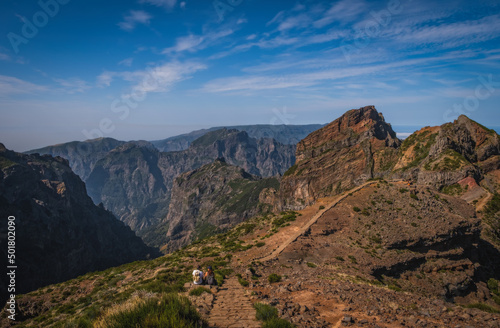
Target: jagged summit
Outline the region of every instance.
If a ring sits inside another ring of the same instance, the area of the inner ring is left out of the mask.
[[[339,118],[328,124],[324,127],[312,133],[297,144],[297,161],[305,159],[308,155],[313,156],[317,153],[312,151],[321,148],[327,147],[333,142],[337,142],[347,139],[355,139],[359,138],[363,139],[373,137],[377,139],[386,141],[386,146],[394,147],[398,146],[400,142],[397,137],[390,124],[386,123],[383,115],[376,110],[374,106],[368,106],[357,109],[353,109],[348,111]]]
[[[297,163],[285,173],[281,186],[280,197],[283,209],[296,209],[312,203],[319,197],[339,193],[346,189],[358,185],[370,178],[380,176],[390,169],[389,163],[397,157],[397,148],[401,143],[390,125],[386,123],[382,114],[378,113],[373,105],[351,110],[324,127],[312,133],[298,144],[296,153]]]

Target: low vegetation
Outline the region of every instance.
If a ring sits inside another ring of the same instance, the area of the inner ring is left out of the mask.
[[[262,328],[293,328],[294,326],[289,322],[285,320],[278,317],[278,313],[277,309],[270,305],[263,303],[255,303],[254,306],[256,310],[256,317],[259,321],[263,321]]]
[[[204,293],[210,293],[212,292],[208,289],[204,287],[198,287],[194,288],[189,291],[189,295],[194,296],[199,296],[203,294]]]
[[[126,302],[107,309],[100,318],[94,325],[95,328],[111,328],[134,327],[169,328],[208,327],[208,324],[202,320],[196,309],[192,306],[187,298],[178,296],[173,294],[170,294],[159,297],[146,295],[142,297],[137,296]]]
[[[281,275],[280,275],[273,273],[269,275],[268,278],[269,283],[275,283],[280,282],[282,278]]]

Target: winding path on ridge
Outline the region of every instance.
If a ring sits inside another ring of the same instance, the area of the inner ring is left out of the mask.
[[[261,261],[267,261],[271,260],[275,258],[288,246],[295,241],[309,229],[323,214],[329,210],[334,207],[343,200],[350,195],[372,184],[379,183],[379,181],[373,181],[367,182],[355,188],[345,192],[345,193],[337,198],[326,206],[316,214],[298,231],[289,238],[277,248],[270,254],[264,257],[255,259]]]
[[[210,313],[208,321],[211,328],[257,328],[261,327],[260,322],[256,320],[256,312],[250,300],[245,294],[245,289],[241,286],[236,277],[232,276],[225,281],[223,285],[215,295],[215,299],[213,308]]]

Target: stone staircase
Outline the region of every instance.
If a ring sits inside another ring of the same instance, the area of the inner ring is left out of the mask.
[[[219,289],[215,296],[214,305],[209,316],[209,324],[211,328],[257,328],[261,327],[260,322],[256,320],[256,312],[250,300],[245,294],[245,290],[239,283],[236,277],[229,277]]]

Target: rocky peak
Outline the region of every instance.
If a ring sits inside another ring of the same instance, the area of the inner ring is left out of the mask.
[[[307,158],[312,157],[330,148],[336,148],[350,146],[366,139],[374,138],[383,142],[384,146],[393,147],[397,147],[400,143],[390,125],[386,123],[383,115],[376,110],[374,106],[368,106],[357,109],[353,109],[348,111],[339,118],[322,128],[312,133],[298,143],[296,156],[298,162]]]
[[[374,106],[367,106],[357,109],[349,110],[344,115],[322,128],[314,132],[298,143],[296,153],[297,163],[286,172],[281,184],[280,197],[284,209],[298,209],[314,202],[317,198],[341,192],[365,181],[370,178],[381,176],[389,172],[397,157],[397,148],[401,142],[397,137],[390,124],[386,123],[382,114],[378,113]]]
[[[230,228],[246,219],[271,209],[260,197],[263,190],[275,190],[279,188],[279,181],[275,178],[261,178],[250,174],[238,167],[227,164],[222,157],[199,168],[182,174],[174,180],[172,196],[167,217],[154,229],[168,232],[164,236],[167,241],[162,250],[170,252],[188,244],[197,238],[202,238],[220,231]]]
[[[437,188],[442,188],[456,183],[468,177],[472,178],[479,183],[485,175],[500,168],[500,142],[498,134],[494,131],[487,128],[463,115],[453,122],[433,127],[426,127],[414,133],[405,140],[400,149],[398,161],[394,168],[394,177],[414,180],[421,184],[432,185]]]

